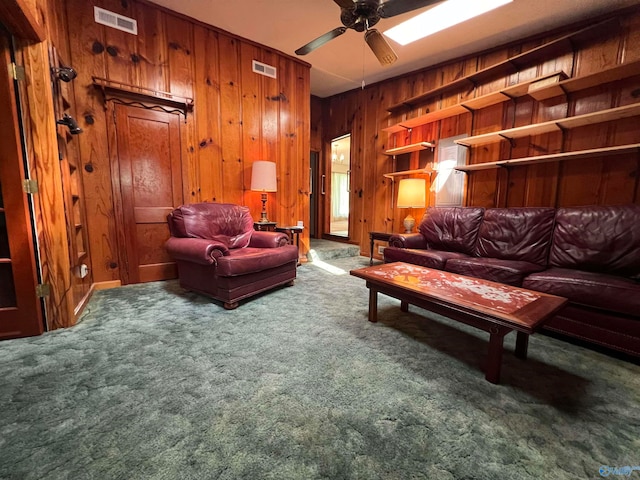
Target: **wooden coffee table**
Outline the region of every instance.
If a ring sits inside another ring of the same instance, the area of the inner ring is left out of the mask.
[[[515,353],[518,358],[526,359],[529,335],[534,333],[544,322],[564,306],[568,302],[565,298],[475,278],[400,262],[389,263],[350,271],[351,275],[365,279],[370,292],[368,318],[370,322],[377,322],[377,296],[379,292],[400,300],[402,311],[408,311],[408,305],[413,304],[455,320],[489,332],[488,358],[485,379],[494,384],[499,383],[503,349],[504,336],[513,330],[517,332]]]

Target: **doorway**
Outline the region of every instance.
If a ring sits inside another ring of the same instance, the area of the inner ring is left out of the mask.
[[[183,193],[180,150],[180,117],[176,114],[146,109],[115,103],[115,126],[116,130],[118,175],[114,180],[114,197],[119,200],[121,221],[119,236],[121,240],[119,247],[122,284],[129,284],[177,278],[177,267],[164,248],[164,243],[170,237],[166,218],[171,211],[183,203]]]
[[[334,138],[331,142],[331,168],[330,191],[329,222],[329,235],[345,239],[349,238],[350,197],[351,165],[351,134],[347,134],[340,137]]]

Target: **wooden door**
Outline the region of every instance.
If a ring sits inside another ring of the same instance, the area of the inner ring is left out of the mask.
[[[120,228],[121,244],[119,248],[121,262],[121,280],[123,284],[146,282],[174,278],[178,275],[176,268],[163,245],[169,237],[169,233],[166,216],[176,207],[183,203],[180,149],[180,117],[176,114],[155,111],[119,104],[115,104],[118,174],[115,197],[120,199],[122,222]]]
[[[0,35],[0,122],[0,339],[36,335],[40,334],[44,331],[40,303],[36,295],[35,288],[37,283],[35,254],[30,222],[30,214],[27,195],[22,188],[22,182],[25,178],[22,146],[17,113],[15,91],[8,69],[11,62],[8,38],[4,35]]]

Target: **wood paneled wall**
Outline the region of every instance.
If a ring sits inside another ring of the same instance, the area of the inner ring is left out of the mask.
[[[326,164],[328,142],[341,134],[352,133],[354,172],[352,179],[352,201],[353,233],[350,240],[359,243],[362,254],[369,255],[369,231],[401,232],[406,209],[395,209],[392,194],[397,192],[383,175],[394,171],[393,158],[382,153],[396,143],[400,145],[408,143],[406,138],[395,138],[382,130],[406,119],[458,103],[466,97],[475,97],[561,69],[571,76],[582,76],[620,64],[640,59],[640,7],[619,15],[621,28],[611,29],[604,35],[567,51],[551,54],[510,75],[505,75],[464,91],[451,91],[409,110],[393,114],[387,111],[388,107],[485,68],[584,26],[573,26],[546,36],[523,41],[338,95],[313,103],[312,118],[316,118],[321,108],[323,121],[320,131]],[[639,156],[635,154],[558,162],[502,169],[476,171],[466,175],[465,204],[484,207],[547,206],[640,203],[638,188]],[[474,135],[591,112],[638,102],[640,79],[636,77],[539,102],[527,96],[418,127],[413,129],[411,143],[442,139],[463,134]],[[524,138],[511,145],[506,141],[470,148],[467,154],[467,163],[471,164],[575,150],[640,142],[639,118],[635,117],[561,132]],[[425,167],[424,151],[404,156],[403,170]],[[414,217],[421,218],[423,211],[414,210]],[[435,197],[432,192],[429,204],[434,205]]]
[[[115,196],[112,187],[113,170],[108,158],[115,145],[107,133],[110,120],[106,115],[101,92],[92,86],[92,77],[99,77],[194,99],[195,108],[181,125],[184,196],[186,202],[213,201],[248,205],[256,219],[261,211],[260,193],[250,191],[251,165],[256,160],[276,161],[278,177],[278,192],[269,195],[268,214],[280,224],[294,224],[298,220],[309,221],[309,126],[310,120],[309,65],[289,57],[144,2],[112,0],[91,1],[69,0],[63,2],[69,26],[69,60],[79,74],[74,83],[79,124],[85,131],[80,137],[81,164],[91,169],[83,172],[94,282],[111,282],[120,279],[117,248]],[[137,36],[94,23],[93,5],[136,19],[138,23]],[[278,68],[277,79],[261,76],[251,71],[254,59]],[[300,242],[303,253],[308,249],[308,235],[303,234]]]

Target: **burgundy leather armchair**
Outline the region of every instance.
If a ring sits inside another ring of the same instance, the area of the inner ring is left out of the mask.
[[[235,309],[241,300],[281,285],[292,285],[295,278],[298,259],[298,247],[289,243],[289,237],[285,233],[254,231],[253,220],[247,207],[230,204],[212,203],[197,203],[178,207],[167,217],[171,236],[165,245],[168,252],[177,263],[180,284],[183,288],[206,295],[223,302],[226,309]]]

